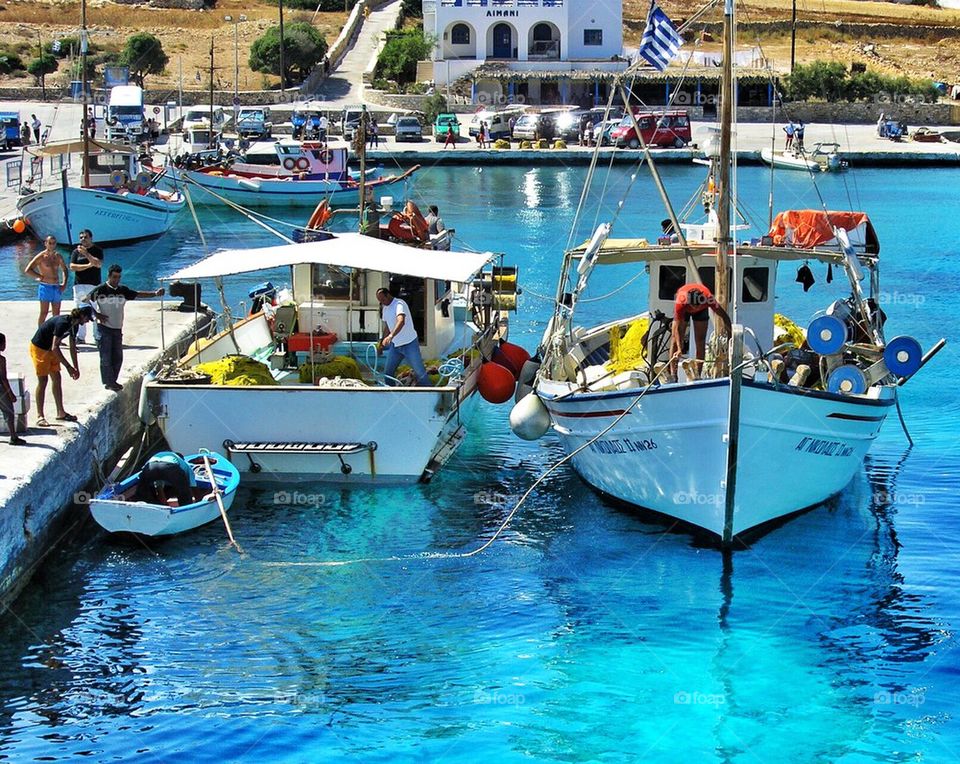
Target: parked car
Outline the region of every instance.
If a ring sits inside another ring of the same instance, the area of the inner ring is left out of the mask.
[[[460,124],[456,115],[451,113],[442,113],[438,115],[434,124],[433,132],[435,140],[439,142],[446,140],[448,132],[453,132],[458,138],[460,135]]]
[[[182,125],[183,130],[202,124],[211,125],[211,110],[208,105],[207,107],[196,106],[191,108],[184,114]],[[214,107],[213,112],[213,123],[214,128],[222,128],[226,121],[226,117],[224,109],[220,107]]]
[[[656,146],[682,148],[692,140],[689,114],[686,110],[663,112],[641,112],[637,110],[635,114],[644,143],[649,146]],[[641,143],[629,114],[621,120],[620,126],[611,131],[611,138],[614,144],[619,147],[639,148]]]
[[[359,128],[363,112],[361,107],[357,106],[349,106],[344,108],[341,117],[341,133],[344,139],[348,141],[352,141],[356,131]]]
[[[555,113],[539,113],[537,114],[523,114],[514,125],[513,138],[519,140],[526,140],[543,139],[550,140],[554,138],[556,130]]]
[[[594,125],[593,134],[593,138],[594,142],[598,142],[602,146],[612,145],[613,141],[611,137],[611,133],[614,129],[618,128],[621,124],[622,117],[618,117],[599,122]]]
[[[407,141],[422,141],[422,126],[419,119],[414,116],[402,116],[397,118],[394,126],[396,142]]]
[[[239,110],[236,125],[237,133],[242,137],[269,138],[272,133],[272,124],[270,120],[271,112],[269,107],[248,107]]]
[[[19,116],[19,112],[13,111],[7,112],[0,112],[0,146],[5,150],[13,146],[21,146],[21,133],[20,135],[21,124]]]

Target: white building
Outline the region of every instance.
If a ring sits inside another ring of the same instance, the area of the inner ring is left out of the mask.
[[[433,79],[439,89],[465,75],[475,72],[473,92],[475,102],[581,103],[605,98],[605,86],[591,78],[591,73],[612,73],[624,69],[621,0],[423,0],[424,31],[438,40],[433,57]]]

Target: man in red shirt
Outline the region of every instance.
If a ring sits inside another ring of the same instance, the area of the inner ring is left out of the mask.
[[[725,336],[729,337],[732,333],[731,322],[727,313],[717,302],[708,288],[701,284],[686,284],[677,291],[675,298],[674,318],[672,328],[670,354],[670,374],[676,379],[678,361],[684,351],[684,343],[688,330],[688,319],[692,319],[693,323],[696,357],[700,363],[700,368],[705,357],[705,344],[710,309],[715,312],[723,324]]]

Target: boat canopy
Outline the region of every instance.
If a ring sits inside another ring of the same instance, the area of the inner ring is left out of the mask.
[[[608,265],[627,264],[637,262],[661,262],[683,260],[688,250],[693,256],[715,255],[717,247],[713,244],[691,243],[686,249],[677,243],[666,245],[651,244],[645,239],[606,239],[596,258],[595,265]],[[758,245],[741,245],[738,249],[739,254],[764,259],[784,261],[810,260],[838,264],[843,262],[844,257],[838,246],[835,251],[825,249],[805,250],[793,247]],[[574,259],[581,259],[589,242],[585,242],[572,250],[571,254]]]
[[[862,212],[854,212],[811,210],[788,210],[778,214],[774,220],[769,233],[775,245],[811,249],[820,245],[838,246],[834,234],[834,228],[843,229],[848,232],[850,241],[853,245],[861,247],[868,254],[879,254],[879,242],[874,228],[867,215]]]
[[[82,153],[84,149],[84,141],[77,139],[65,141],[49,142],[43,146],[26,148],[29,153],[39,156],[60,156],[66,154]],[[90,154],[107,153],[135,154],[135,149],[129,145],[103,142],[92,139],[89,142],[89,150]]]
[[[304,264],[324,265],[459,282],[467,282],[494,257],[493,253],[470,253],[419,249],[355,233],[330,234],[328,239],[308,242],[250,249],[227,249],[218,251],[198,262],[163,278],[167,281],[186,279],[213,278]]]

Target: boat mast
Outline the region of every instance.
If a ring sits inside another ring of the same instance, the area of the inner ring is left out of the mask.
[[[368,117],[365,104],[361,110],[361,117],[358,129],[355,135],[355,143],[357,147],[360,168],[359,185],[359,222],[361,231],[366,232],[366,225],[365,214],[366,210],[365,155],[366,134]],[[349,172],[347,169],[347,174],[349,178]]]
[[[209,58],[210,56],[209,83],[210,107],[209,113],[210,127],[208,135],[208,148],[215,148],[214,135],[214,36],[211,34]]]
[[[730,236],[731,188],[731,154],[733,107],[733,72],[732,68],[733,48],[733,0],[725,0],[723,28],[723,63],[721,87],[721,123],[717,212],[719,223],[718,227],[715,284],[715,298],[723,309],[727,311],[729,299],[729,290],[727,264],[727,255],[731,240]]]
[[[82,137],[83,148],[81,161],[82,165],[82,181],[83,187],[89,187],[90,180],[89,175],[89,118],[87,108],[87,82],[86,57],[88,47],[86,25],[86,0],[81,0],[80,64],[81,71]]]

